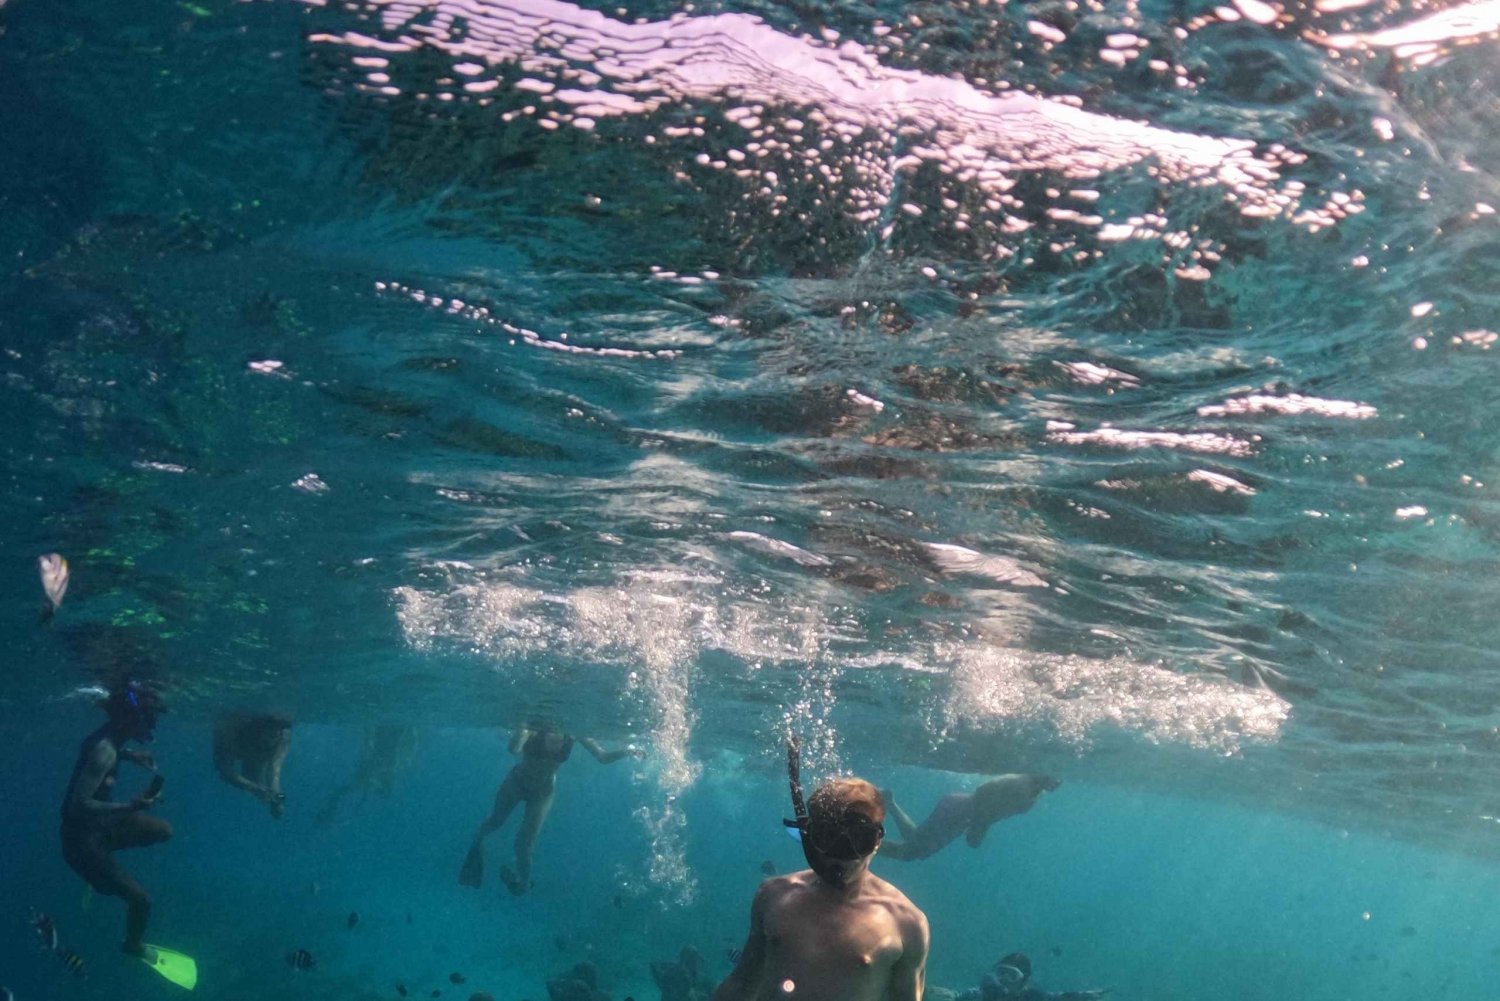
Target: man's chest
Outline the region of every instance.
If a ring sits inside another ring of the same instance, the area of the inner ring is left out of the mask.
[[[778,909],[768,916],[766,932],[772,948],[780,952],[815,957],[822,963],[861,968],[888,966],[901,956],[902,942],[899,927],[885,907],[800,902],[793,905]]]

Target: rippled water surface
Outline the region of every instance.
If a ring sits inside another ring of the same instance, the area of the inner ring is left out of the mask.
[[[1215,825],[1302,823],[1303,863],[1350,835],[1475,865],[1493,886],[1500,793],[1494,397],[1499,216],[1496,3],[891,2],[577,5],[559,0],[203,0],[148,4],[0,0],[0,540],[0,625],[11,651],[0,729],[16,740],[56,712],[59,755],[86,726],[79,691],[126,670],[160,680],[188,728],[232,707],[274,707],[337,729],[392,718],[462,739],[538,711],[652,752],[634,787],[642,860],[612,871],[652,898],[685,906],[717,862],[695,861],[692,808],[774,791],[780,736],[802,733],[817,769],[915,768],[965,774],[1049,769],[1129,815],[1149,795]],[[41,626],[35,556],[55,550],[71,561],[67,601]],[[1245,996],[1254,972],[1160,997]],[[1356,996],[1427,997],[1390,972]]]

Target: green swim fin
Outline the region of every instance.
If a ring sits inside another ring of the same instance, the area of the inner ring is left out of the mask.
[[[147,954],[141,957],[144,962],[167,980],[190,991],[196,987],[198,976],[196,960],[189,956],[160,946],[146,945]]]

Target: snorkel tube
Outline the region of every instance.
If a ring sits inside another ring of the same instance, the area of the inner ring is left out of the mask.
[[[807,825],[809,816],[805,803],[800,776],[800,739],[794,735],[789,735],[787,739],[787,762],[789,787],[795,820],[783,822],[788,828],[796,833],[799,841]]]
[[[795,819],[783,821],[788,833],[799,841],[804,856],[810,869],[827,884],[834,887],[844,887],[849,881],[851,872],[848,861],[831,858],[816,844],[811,832],[810,814],[805,802],[800,775],[800,740],[793,735],[787,738],[787,756],[789,788]]]

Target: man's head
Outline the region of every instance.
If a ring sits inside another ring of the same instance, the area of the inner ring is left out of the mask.
[[[879,791],[869,782],[855,778],[832,780],[818,788],[807,801],[807,823],[800,833],[804,852],[810,866],[821,879],[835,886],[846,886],[864,871],[883,838],[884,803]]]
[[[162,701],[155,691],[134,681],[127,681],[115,687],[106,698],[104,707],[112,727],[124,738],[145,742],[151,739],[159,715],[162,711]]]
[[[995,965],[991,973],[986,975],[981,986],[981,995],[985,1001],[1021,995],[1031,978],[1031,964],[1028,957],[1023,953],[1012,953],[999,960]]]

